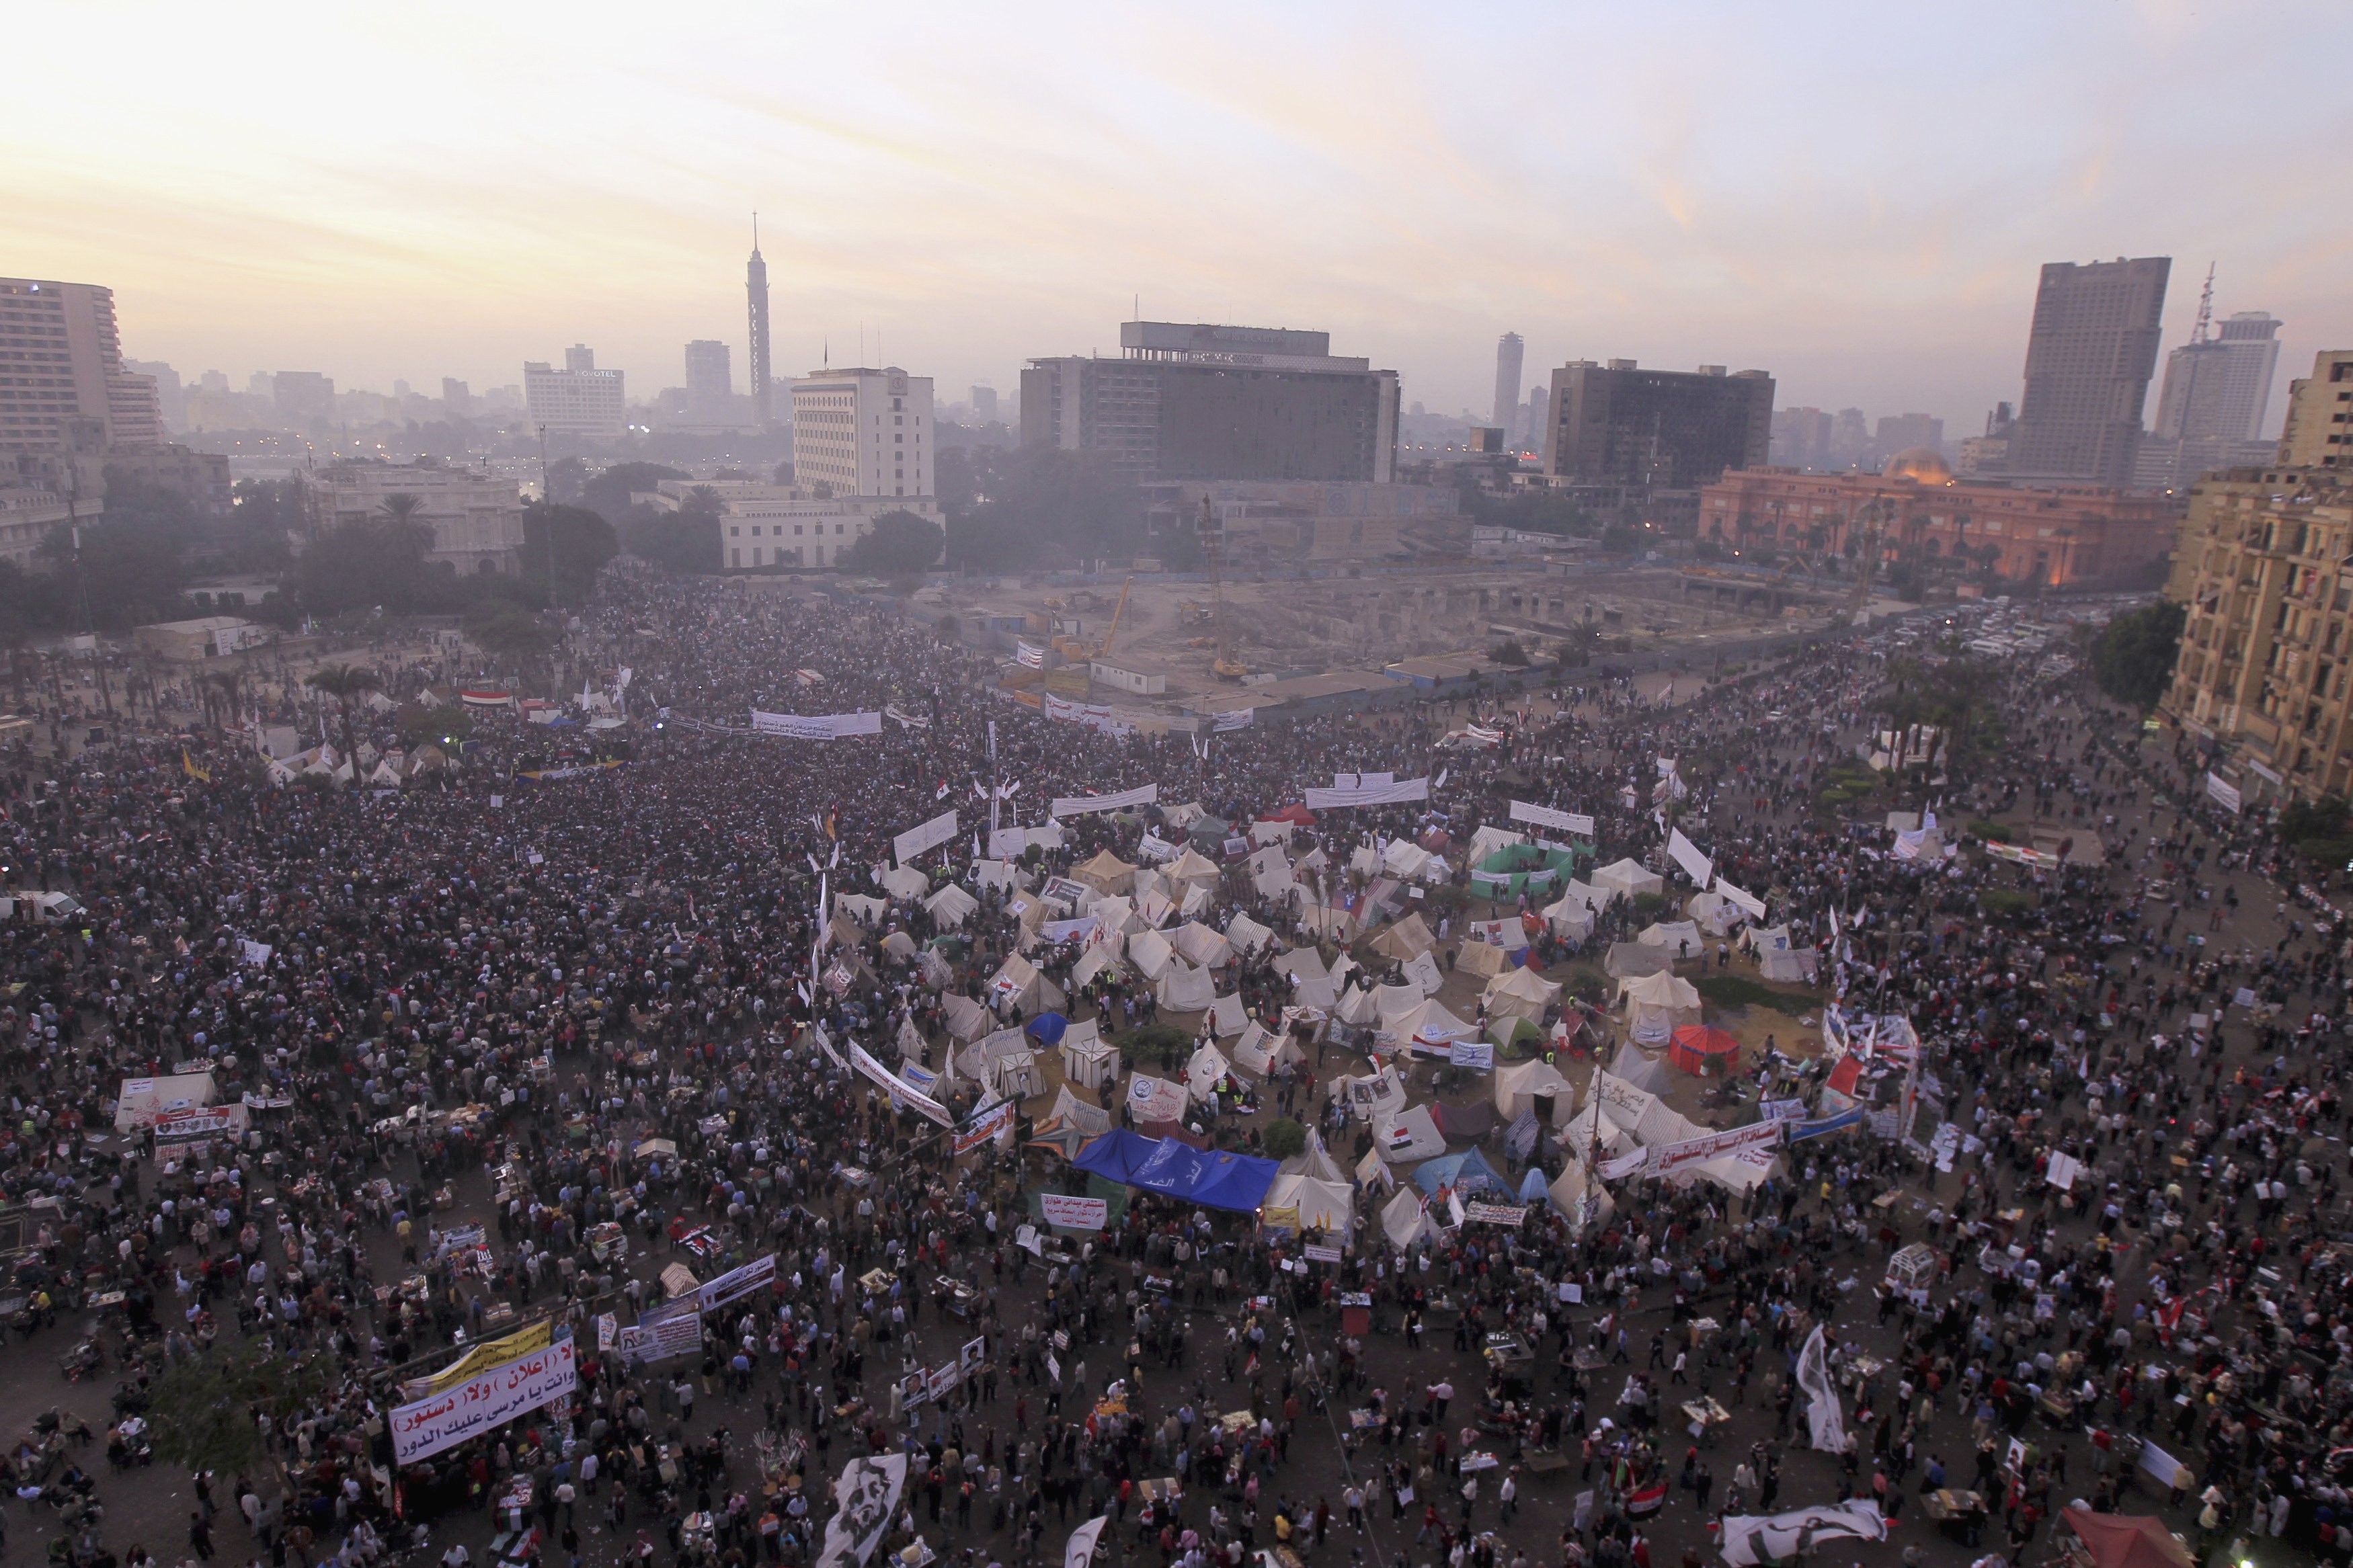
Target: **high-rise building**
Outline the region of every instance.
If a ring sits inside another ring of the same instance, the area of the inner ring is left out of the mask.
[[[1545,447],[1546,473],[1556,479],[1685,490],[1712,482],[1726,470],[1760,467],[1769,458],[1774,381],[1767,372],[1748,369],[1728,375],[1723,366],[1703,366],[1695,373],[1643,371],[1632,360],[1573,361],[1554,372],[1549,429]]]
[[[2277,451],[2277,461],[2283,465],[2306,468],[2353,469],[2353,349],[2317,353],[2311,376],[2292,381],[2288,409]]]
[[[925,516],[933,510],[934,384],[931,377],[912,376],[899,367],[815,370],[791,384],[795,483],[811,489],[823,483],[837,499],[890,498]]]
[[[700,421],[723,420],[727,416],[733,391],[729,345],[717,340],[695,340],[686,344],[684,352],[687,403],[690,416]]]
[[[2346,794],[2353,782],[2353,705],[2345,674],[2353,658],[2344,611],[2353,599],[2353,472],[2305,466],[2266,465],[2211,472],[2194,480],[2167,595],[2188,610],[2174,675],[2161,707],[2207,744],[2227,783],[2237,771],[2236,784],[2250,804]]]
[[[272,397],[280,415],[291,420],[333,419],[335,391],[333,380],[319,372],[280,371],[271,376]]]
[[[1524,341],[1517,332],[1505,332],[1499,340],[1496,352],[1493,405],[1493,424],[1505,431],[1507,438],[1517,430],[1518,425],[1520,379],[1524,362]]]
[[[1874,445],[1883,457],[1915,448],[1941,449],[1943,442],[1943,424],[1941,418],[1920,413],[1906,413],[1903,415],[1880,416],[1875,427]]]
[[[1550,403],[1549,388],[1542,384],[1529,386],[1525,418],[1521,428],[1525,446],[1540,447],[1547,426]]]
[[[567,353],[567,369],[558,371],[543,361],[524,363],[524,403],[530,421],[554,434],[607,439],[619,435],[626,426],[626,405],[623,372],[594,369],[593,355],[586,348],[576,346]]]
[[[2152,433],[2169,441],[2247,441],[2258,438],[2276,371],[2280,321],[2263,311],[2238,312],[2223,321],[2217,335],[2207,337],[2202,319],[2193,340],[2168,353]]]
[[[1833,417],[1828,451],[1829,466],[1842,466],[1857,462],[1870,455],[1872,441],[1870,426],[1862,412],[1859,408],[1850,407],[1838,411]]]
[[[1105,453],[1137,479],[1392,480],[1398,401],[1396,372],[1371,369],[1367,359],[1331,355],[1328,332],[1132,321],[1122,324],[1123,358],[1074,357],[1033,359],[1023,372],[1019,401],[1023,444]]]
[[[1959,445],[1959,473],[1965,477],[1982,477],[1997,475],[2005,472],[2010,442],[2014,427],[2013,405],[2000,401],[1988,416],[1983,436],[1964,437]]]
[[[444,377],[442,381],[442,399],[448,415],[454,417],[464,417],[471,412],[472,400],[468,383],[459,379]]]
[[[0,279],[0,451],[62,451],[68,444],[66,424],[76,419],[99,421],[107,445],[159,442],[164,435],[155,383],[123,362],[111,289],[101,286],[20,279]]]
[[[123,363],[125,370],[134,375],[145,377],[154,384],[157,402],[157,415],[166,430],[185,427],[186,390],[177,371],[165,362],[137,361],[126,359]]]
[[[2074,479],[2123,488],[2132,482],[2148,383],[2155,370],[2170,258],[2145,258],[2089,264],[2051,263],[2042,268],[2026,360],[2024,390],[2006,462],[2010,475],[2031,479]]]
[[[765,429],[771,424],[771,384],[772,364],[767,275],[765,262],[758,246],[756,213],[754,216],[754,247],[745,270],[749,326],[747,351],[753,416],[755,425]]]
[[[1770,445],[1770,461],[1777,466],[1802,468],[1820,468],[1828,462],[1833,420],[1830,412],[1811,407],[1779,408],[1774,412]]]
[[[973,423],[978,426],[985,427],[999,421],[998,395],[993,386],[975,384],[969,391]]]

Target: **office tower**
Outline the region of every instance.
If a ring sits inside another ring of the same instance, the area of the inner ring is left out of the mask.
[[[453,378],[444,377],[442,381],[442,398],[448,415],[454,417],[465,417],[471,410],[472,401],[468,383]]]
[[[771,382],[772,365],[767,273],[758,245],[756,213],[754,216],[754,247],[745,270],[749,322],[748,356],[754,421],[764,429],[771,423]]]
[[[1849,407],[1839,411],[1833,416],[1827,455],[1830,466],[1841,466],[1856,462],[1869,452],[1872,443],[1869,424],[1860,408]]]
[[[574,373],[590,373],[596,370],[594,351],[586,344],[574,344],[565,351],[565,370]]]
[[[1121,468],[1140,479],[1302,479],[1389,481],[1393,479],[1398,400],[1396,373],[1372,370],[1366,359],[1331,355],[1328,332],[1134,321],[1121,324],[1123,358],[1034,358],[1023,372],[1019,400],[1022,443],[1109,453]]]
[[[626,405],[623,373],[617,370],[596,370],[590,350],[576,346],[567,353],[567,369],[557,371],[545,362],[524,363],[524,403],[530,421],[554,434],[602,438],[617,437],[626,426]]]
[[[2244,442],[2258,439],[2275,372],[2280,346],[2275,335],[2282,323],[2263,311],[2239,312],[2222,321],[2219,334],[2209,337],[2202,318],[2191,342],[2173,350],[2168,356],[2152,433],[2167,440]]]
[[[815,370],[791,385],[794,477],[799,486],[828,485],[835,500],[885,497],[928,500],[932,494],[934,383],[931,377],[911,376],[900,367]]]
[[[332,419],[334,416],[334,384],[332,379],[318,372],[281,371],[271,375],[272,398],[280,414],[290,420]]]
[[[2292,380],[2287,413],[2275,457],[2278,463],[2303,468],[2353,469],[2353,349],[2317,353],[2311,377]]]
[[[1505,431],[1507,438],[1516,428],[1519,405],[1519,388],[1524,359],[1524,341],[1516,332],[1505,332],[1499,340],[1496,353],[1493,423]]]
[[[1770,454],[1774,465],[1803,468],[1818,468],[1827,463],[1833,420],[1830,412],[1810,407],[1776,409],[1773,417]]]
[[[1889,455],[1918,447],[1940,449],[1943,439],[1942,419],[1926,414],[1907,413],[1903,415],[1881,416],[1876,426],[1875,444],[1880,454]]]
[[[184,427],[185,421],[186,390],[177,371],[167,363],[127,360],[123,362],[125,370],[134,375],[145,377],[153,384],[157,400],[157,413],[163,426],[173,428]]]
[[[689,416],[699,421],[725,420],[733,395],[729,345],[716,340],[695,340],[685,345],[686,398]]]
[[[973,422],[976,426],[985,427],[999,421],[998,395],[994,387],[984,384],[976,384],[969,389]]]
[[[1529,387],[1523,428],[1524,445],[1540,448],[1544,435],[1548,424],[1549,389],[1541,384]]]
[[[2042,268],[2026,360],[2024,390],[2008,457],[2009,473],[2021,478],[2077,480],[2122,487],[2132,482],[2143,410],[2160,342],[2162,309],[2170,264],[2168,258],[2144,258],[2090,264],[2052,263]]]
[[[1695,374],[1641,370],[1633,360],[1573,361],[1553,373],[1550,429],[1544,450],[1546,474],[1573,481],[1687,489],[1712,482],[1727,470],[1761,467],[1769,458],[1774,381],[1768,373],[1750,369],[1728,375],[1723,366],[1702,366]]]
[[[10,374],[0,375],[0,451],[65,451],[68,421],[97,420],[104,443],[115,445],[148,443],[162,439],[162,420],[154,381],[124,364],[111,289],[101,286],[20,279],[0,279],[0,359]]]

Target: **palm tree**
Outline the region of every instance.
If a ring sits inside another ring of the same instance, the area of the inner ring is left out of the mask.
[[[224,729],[234,726],[240,720],[245,676],[244,669],[232,668],[207,672],[202,678],[206,692],[206,706],[208,718],[215,712],[215,694],[217,694],[219,711],[226,716],[227,723],[216,723],[216,728]]]
[[[421,496],[407,492],[395,492],[385,496],[381,502],[379,510],[385,517],[396,522],[408,522],[423,509],[424,501]]]
[[[340,707],[346,756],[352,769],[353,784],[356,789],[361,780],[353,715],[355,700],[381,685],[376,672],[361,667],[337,664],[323,667],[305,678],[305,686],[335,699]]]

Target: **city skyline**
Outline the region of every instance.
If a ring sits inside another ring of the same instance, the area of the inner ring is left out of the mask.
[[[1688,5],[1642,14],[1493,9],[1489,30],[1431,31],[1419,13],[1194,11],[1179,17],[1034,7],[1032,23],[941,13],[904,48],[840,14],[716,9],[646,32],[617,11],[373,14],[304,6],[227,35],[199,16],[141,7],[150,46],[119,54],[103,100],[57,73],[28,72],[5,112],[10,272],[114,288],[128,354],[181,371],[318,368],[347,385],[517,383],[522,363],[586,341],[644,395],[682,382],[680,344],[717,338],[748,361],[741,275],[751,211],[762,212],[780,379],[849,356],[1002,387],[1029,357],[1117,351],[1104,324],[1134,314],[1327,330],[1399,374],[1407,400],[1451,414],[1491,405],[1496,336],[1521,332],[1533,380],[1573,358],[1772,365],[1787,404],[1930,411],[1961,431],[2019,392],[2037,271],[2044,262],[2166,254],[2194,273],[2218,264],[2217,309],[2278,315],[2286,365],[2353,340],[2353,305],[2341,286],[2353,240],[2331,78],[2353,40],[2353,16],[2318,5],[2200,7],[2151,3],[2082,14],[2006,6],[1964,28],[1832,5],[1793,16]],[[101,13],[41,3],[19,18],[29,58],[73,58],[104,47]],[[366,72],[272,71],[270,94],[237,91],[250,73],[307,56],[375,60]],[[1514,59],[1577,58],[1579,90],[1495,58],[1493,28],[1513,33]],[[2167,300],[2164,346],[2187,342],[2196,300],[2184,289]],[[785,78],[764,61],[822,57],[835,68]]]

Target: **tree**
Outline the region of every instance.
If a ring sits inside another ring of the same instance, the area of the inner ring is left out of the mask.
[[[1508,667],[1525,668],[1533,662],[1526,649],[1517,638],[1510,638],[1490,650],[1489,657],[1496,662]]]
[[[2116,700],[2145,710],[2155,706],[2171,681],[2187,615],[2186,606],[2165,600],[2112,618],[2094,646],[2092,663],[2094,680],[2102,691]]]
[[[588,602],[598,574],[620,549],[614,526],[594,509],[537,502],[526,510],[520,575],[526,591],[548,590],[551,581],[550,558],[551,540],[554,552],[553,594],[556,605],[580,605]]]
[[[252,1339],[171,1364],[153,1384],[148,1419],[152,1446],[166,1463],[191,1471],[233,1475],[255,1469],[266,1458],[254,1417],[266,1413],[281,1431],[331,1392],[336,1373],[332,1356],[322,1350],[287,1355]]]
[[[375,672],[362,667],[337,664],[323,667],[305,678],[304,685],[336,700],[341,712],[345,758],[352,769],[354,787],[360,783],[361,775],[353,710],[357,699],[378,687],[380,681]]]
[[[545,653],[553,643],[548,632],[534,616],[518,607],[510,605],[486,607],[487,612],[469,620],[465,634],[481,649],[501,662],[513,661],[517,664]]]
[[[302,611],[323,617],[377,605],[397,612],[417,612],[440,607],[452,593],[452,575],[433,570],[426,559],[434,540],[428,525],[374,516],[335,527],[306,545],[296,565],[292,582]]]
[[[871,531],[853,542],[848,563],[853,570],[890,578],[913,577],[925,571],[938,560],[944,544],[944,532],[939,525],[908,510],[892,510],[875,518]]]
[[[408,492],[395,492],[386,495],[379,504],[380,512],[385,517],[396,523],[413,522],[423,509],[423,497]]]
[[[710,573],[719,571],[722,558],[721,523],[716,506],[693,496],[673,511],[643,510],[620,530],[621,544],[630,554],[674,572]]]
[[[607,467],[584,484],[579,502],[617,528],[632,516],[632,495],[655,491],[661,481],[689,479],[684,470],[649,462],[623,462]]]
[[[226,718],[226,724],[216,720],[216,728],[233,728],[241,719],[245,671],[240,668],[232,667],[208,671],[203,676],[204,701],[208,717],[217,709]]]
[[[1278,1118],[1269,1123],[1262,1137],[1266,1155],[1278,1160],[1290,1159],[1304,1152],[1307,1145],[1306,1129],[1296,1119]]]

